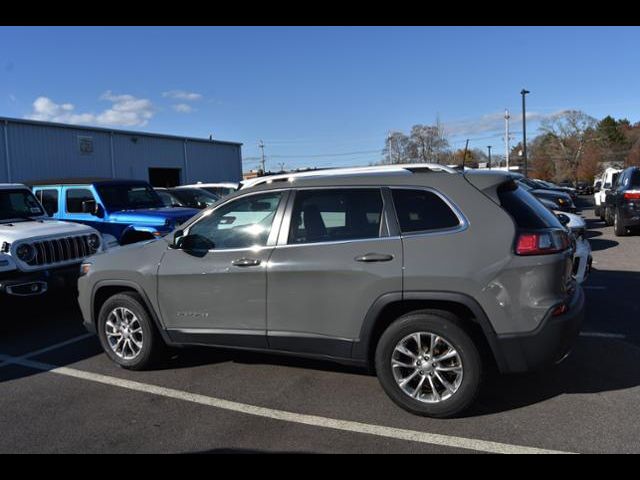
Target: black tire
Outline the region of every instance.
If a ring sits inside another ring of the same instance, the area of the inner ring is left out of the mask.
[[[601,212],[601,208],[599,206],[595,206],[594,209],[594,215],[602,220],[603,218],[603,216]]]
[[[626,236],[627,234],[627,230],[623,223],[622,222],[618,211],[617,208],[614,214],[614,222],[613,220],[614,228],[614,232],[615,236]]]
[[[471,405],[478,393],[481,384],[483,368],[480,352],[472,338],[460,325],[460,320],[453,315],[428,311],[420,311],[406,314],[390,325],[382,335],[378,343],[375,356],[375,363],[377,376],[384,390],[393,401],[405,410],[418,415],[440,418],[452,417],[463,411]],[[459,355],[463,368],[462,380],[457,390],[448,398],[437,403],[426,403],[411,397],[400,388],[394,376],[391,364],[392,355],[397,344],[405,337],[415,332],[428,332],[433,333],[443,338],[452,345]]]
[[[614,221],[611,210],[608,206],[607,208],[606,206],[604,215],[605,219],[604,220],[606,225],[608,226],[612,226],[614,222]]]
[[[151,318],[142,300],[138,294],[131,292],[125,292],[110,297],[103,305],[99,313],[97,329],[100,342],[103,349],[109,358],[121,367],[132,370],[142,370],[150,367],[166,352],[166,347]],[[137,318],[142,329],[142,347],[139,352],[134,358],[126,359],[116,354],[111,347],[107,338],[106,323],[110,313],[119,307],[123,307],[131,311]]]

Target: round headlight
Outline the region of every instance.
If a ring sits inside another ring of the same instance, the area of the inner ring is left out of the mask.
[[[24,243],[17,247],[16,254],[19,259],[24,262],[29,262],[33,260],[35,256],[35,249],[29,244]]]
[[[101,244],[101,242],[100,237],[96,234],[91,234],[87,239],[89,246],[94,252],[98,250]]]

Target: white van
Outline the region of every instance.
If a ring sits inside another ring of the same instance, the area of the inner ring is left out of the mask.
[[[614,186],[618,176],[622,170],[621,169],[609,167],[603,173],[600,178],[596,182],[596,186],[594,195],[595,207],[595,215],[604,221],[604,208],[606,195],[609,190]],[[600,186],[597,188],[597,182],[600,181]]]

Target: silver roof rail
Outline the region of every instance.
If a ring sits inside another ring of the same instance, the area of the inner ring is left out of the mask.
[[[323,169],[292,173],[279,174],[260,177],[244,181],[241,187],[243,189],[267,183],[271,183],[281,181],[293,181],[298,178],[338,176],[391,173],[395,172],[414,173],[422,171],[428,171],[450,173],[460,173],[460,171],[445,165],[433,163],[414,163],[410,164],[400,164],[362,167],[350,167]]]

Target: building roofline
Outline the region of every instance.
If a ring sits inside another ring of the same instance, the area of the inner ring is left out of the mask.
[[[89,131],[97,131],[107,133],[162,138],[195,142],[224,144],[231,145],[241,146],[244,145],[240,142],[225,141],[221,140],[182,136],[159,133],[136,131],[99,127],[43,121],[27,119],[23,119],[0,116],[0,122],[12,124],[11,123],[53,127]]]

